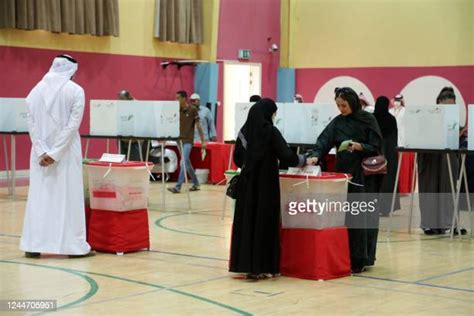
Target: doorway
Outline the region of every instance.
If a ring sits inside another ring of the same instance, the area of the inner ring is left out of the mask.
[[[253,63],[225,62],[224,65],[224,125],[224,140],[235,140],[235,104],[239,102],[249,102],[249,97],[255,94],[261,95],[261,64]]]

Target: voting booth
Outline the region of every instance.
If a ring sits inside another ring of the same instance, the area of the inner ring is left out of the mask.
[[[125,137],[130,136],[134,137],[163,138],[174,138],[179,137],[179,103],[176,101],[144,101],[132,100],[128,101],[112,100],[90,100],[90,134],[102,136],[121,136]]]
[[[468,126],[471,128],[468,128],[468,150],[474,150],[474,104],[469,104],[468,107]]]
[[[405,148],[416,149],[459,149],[459,132],[460,128],[459,119],[459,105],[453,104],[439,104],[435,105],[412,105],[406,108],[406,112],[404,117],[405,127]]]
[[[2,135],[3,141],[3,153],[7,178],[8,188],[9,195],[13,195],[15,198],[16,186],[16,136],[22,134],[28,134],[28,129],[27,118],[28,110],[25,98],[0,98],[0,135]],[[8,159],[6,136],[10,136],[10,159]]]
[[[88,235],[88,242],[95,251],[114,252],[118,254],[150,248],[147,210],[149,186],[149,171],[152,167],[152,163],[135,162],[113,163],[96,161],[98,162],[87,162],[86,166],[89,180],[90,212]]]
[[[27,118],[28,108],[27,110],[26,100],[23,98],[0,98],[0,132],[28,132]]]
[[[279,130],[287,142],[291,144],[314,144],[321,133],[324,129],[334,118],[340,114],[336,104],[293,103],[277,103],[278,110],[277,110],[274,124]],[[237,139],[239,131],[246,121],[249,111],[253,103],[236,103],[235,108],[234,131],[234,137]]]
[[[338,173],[323,173],[319,176],[308,176],[302,175],[280,174],[281,208],[282,225],[281,234],[281,275],[306,279],[327,280],[351,275],[348,235],[347,229],[344,225],[345,219],[345,212],[331,207],[347,201],[347,194],[349,175]]]

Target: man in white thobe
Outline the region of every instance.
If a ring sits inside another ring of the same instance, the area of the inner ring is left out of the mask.
[[[68,255],[75,257],[91,255],[90,247],[86,240],[86,235],[82,167],[82,155],[79,128],[83,115],[85,101],[84,90],[71,80],[78,67],[77,62],[71,57],[67,55],[61,55],[55,58],[49,71],[27,96],[26,101],[28,108],[28,127],[32,145],[30,157],[30,184],[20,247],[25,253],[26,258],[39,257],[41,253]]]
[[[393,103],[394,107],[392,107],[389,111],[389,113],[393,115],[396,118],[398,131],[398,141],[397,143],[399,147],[404,147],[405,126],[404,121],[405,109],[405,105],[403,96],[400,94],[395,96]]]

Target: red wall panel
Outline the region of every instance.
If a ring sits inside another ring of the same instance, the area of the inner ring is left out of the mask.
[[[10,47],[0,46],[0,58],[2,71],[0,73],[0,97],[26,97],[29,92],[48,70],[54,57],[59,54],[68,53],[79,61],[79,70],[73,80],[84,88],[86,96],[86,109],[80,131],[84,134],[89,133],[89,99],[116,99],[118,90],[128,89],[136,99],[145,100],[171,100],[175,98],[175,92],[182,89],[192,93],[194,88],[194,69],[190,67],[182,67],[179,71],[175,65],[162,69],[160,63],[165,60],[158,58],[91,53],[58,51],[54,50]],[[17,143],[17,169],[29,169],[29,153],[31,144],[28,137],[20,136]],[[105,141],[92,141],[89,156],[98,157],[105,149]],[[0,154],[0,171],[5,169],[3,154]]]

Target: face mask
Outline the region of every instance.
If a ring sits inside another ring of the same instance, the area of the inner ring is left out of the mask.
[[[395,107],[396,105],[397,107],[401,105],[401,102],[399,101],[395,101],[394,103]]]

